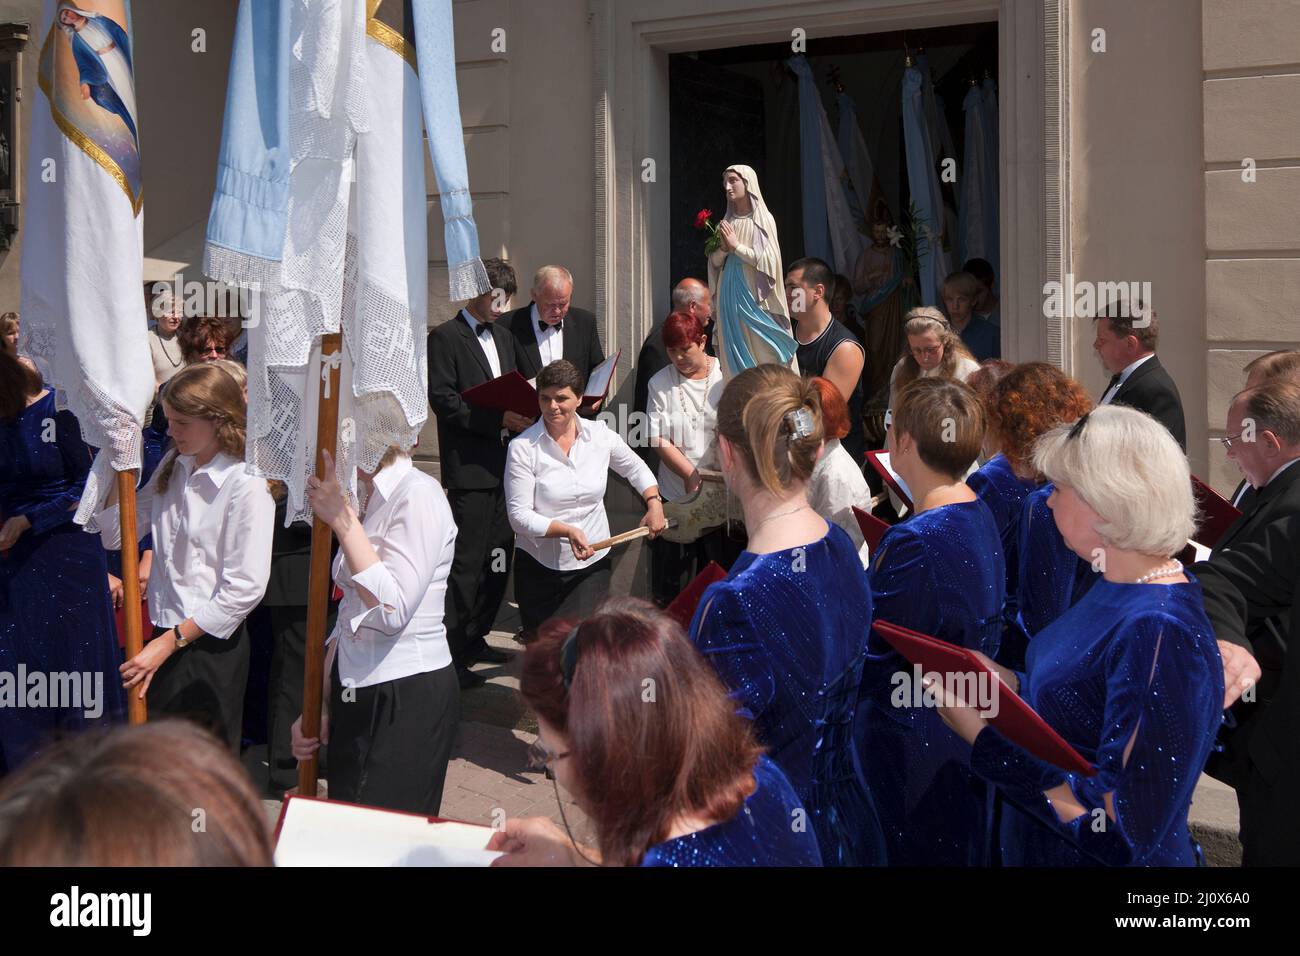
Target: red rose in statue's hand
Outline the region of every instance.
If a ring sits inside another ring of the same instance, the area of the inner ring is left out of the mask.
[[[694,228],[698,230],[704,229],[708,224],[713,214],[711,210],[706,208],[699,211],[696,218]]]

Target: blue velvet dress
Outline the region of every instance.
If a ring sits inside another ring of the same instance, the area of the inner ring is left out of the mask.
[[[1023,666],[1024,649],[1026,642],[1022,628],[1018,624],[1018,589],[1019,567],[1018,547],[1022,514],[1026,497],[1037,488],[1035,482],[1017,477],[1005,455],[999,453],[967,478],[967,483],[989,508],[999,529],[1006,572],[1006,601],[1004,607],[1004,627],[998,661],[1016,669]]]
[[[1083,560],[1069,548],[1057,528],[1052,512],[1047,502],[1055,486],[1049,483],[1027,495],[1021,519],[1018,549],[1019,570],[1017,602],[1020,622],[1027,639],[1032,640],[1034,635],[1060,617],[1069,607],[1078,602],[1100,576]],[[1014,663],[1001,662],[1014,669],[1021,669]]]
[[[832,524],[823,538],[802,547],[760,555],[746,551],[736,560],[727,578],[712,585],[702,597],[690,629],[691,637],[739,705],[739,712],[754,721],[756,735],[793,786],[819,840],[825,865],[883,865],[882,836],[868,795],[860,785],[853,757],[853,723],[873,601],[853,542],[843,530]]]
[[[1021,675],[1021,696],[1099,772],[1093,778],[1069,774],[1026,753],[989,726],[976,737],[970,765],[1005,797],[1000,828],[1001,857],[1006,865],[1049,866],[1193,866],[1201,857],[1189,831],[1187,819],[1192,795],[1222,719],[1223,668],[1213,631],[1204,611],[1199,583],[1164,585],[1117,584],[1100,578],[1082,599],[1030,642],[1026,674]],[[1065,783],[1086,812],[1070,823],[1062,823],[1043,792]],[[1114,821],[1105,813],[1105,794],[1113,794]]]
[[[936,708],[911,705],[922,696],[921,688],[914,688],[912,665],[873,632],[861,687],[855,734],[860,769],[884,831],[889,865],[980,866],[989,860],[989,789],[969,771],[968,749],[943,723]],[[998,527],[987,505],[978,500],[924,511],[891,528],[882,538],[870,575],[875,620],[885,620],[994,657],[997,653],[1002,629],[1005,577]]]
[[[54,735],[121,718],[126,708],[118,674],[120,662],[108,586],[105,553],[99,536],[87,533],[71,520],[91,464],[91,455],[81,438],[79,423],[71,413],[57,411],[52,391],[11,421],[0,421],[0,517],[26,516],[31,523],[7,554],[0,555],[0,674],[13,675],[11,691],[23,695],[24,707],[0,697],[0,771],[14,769]],[[48,696],[40,706],[39,685],[44,685]],[[55,675],[76,675],[75,691],[70,680]],[[19,675],[26,675],[25,686],[18,686]]]
[[[743,807],[733,818],[688,835],[667,840],[650,848],[641,862],[642,867],[817,866],[822,864],[817,839],[811,828],[793,825],[803,804],[779,766],[766,757],[761,757],[753,770],[757,788],[745,801]]]

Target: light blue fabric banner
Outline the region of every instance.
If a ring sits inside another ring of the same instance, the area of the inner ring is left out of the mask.
[[[924,306],[936,305],[939,298],[939,286],[945,275],[945,259],[941,241],[943,210],[939,195],[937,178],[933,168],[934,157],[924,103],[923,80],[922,73],[913,66],[904,71],[902,86],[902,112],[908,181],[916,211],[915,223],[918,265],[920,276],[919,298]]]
[[[799,121],[804,244],[803,255],[817,257],[829,263],[834,261],[825,191],[824,167],[821,144],[821,132],[819,111],[822,107],[811,68],[804,56],[794,56],[787,62],[798,78]]]

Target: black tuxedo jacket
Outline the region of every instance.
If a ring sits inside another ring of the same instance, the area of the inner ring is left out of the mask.
[[[1111,403],[1125,405],[1147,413],[1161,422],[1174,437],[1182,448],[1186,451],[1185,419],[1177,386],[1161,364],[1157,356],[1153,355],[1133,372],[1118,390]]]
[[[493,375],[486,356],[464,317],[459,314],[431,330],[428,336],[429,401],[437,420],[442,483],[447,490],[496,488],[503,483],[506,448],[501,436],[504,413],[472,406],[463,399],[461,393],[470,387],[492,380]],[[513,335],[499,321],[489,324],[503,375],[517,367]]]
[[[1245,500],[1242,516],[1228,528],[1209,559],[1210,566],[1221,566],[1235,550],[1246,545],[1264,541],[1267,529],[1293,515],[1300,515],[1300,462],[1296,462]],[[1215,777],[1235,787],[1248,777],[1250,738],[1256,732],[1262,709],[1257,703],[1241,702],[1234,706],[1230,722],[1219,734],[1224,748],[1212,758],[1206,770]],[[1244,634],[1264,672],[1259,689],[1260,695],[1272,693],[1284,660],[1289,639],[1288,617],[1257,618],[1247,623]]]
[[[1300,649],[1284,653],[1280,670],[1272,682],[1260,681],[1247,740],[1233,739],[1239,773],[1230,781],[1236,788],[1241,809],[1241,835],[1246,865],[1300,865],[1300,814],[1295,813],[1295,796],[1300,783]],[[1249,636],[1253,624],[1282,615],[1289,619],[1289,633],[1300,634],[1300,514],[1269,523],[1258,537],[1240,542],[1191,569],[1201,582],[1206,611],[1219,640],[1242,646],[1259,656]]]
[[[605,357],[598,334],[595,316],[584,309],[570,308],[563,321],[563,358],[573,363],[586,381],[594,367],[603,361]],[[506,323],[514,338],[517,368],[526,379],[535,379],[542,367],[538,338],[538,329],[531,316],[533,302],[526,306],[513,311],[498,321]]]

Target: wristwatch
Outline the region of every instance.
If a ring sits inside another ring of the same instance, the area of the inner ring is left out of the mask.
[[[178,627],[173,627],[172,631],[175,637],[175,645],[177,649],[184,648],[191,641],[183,637]]]

